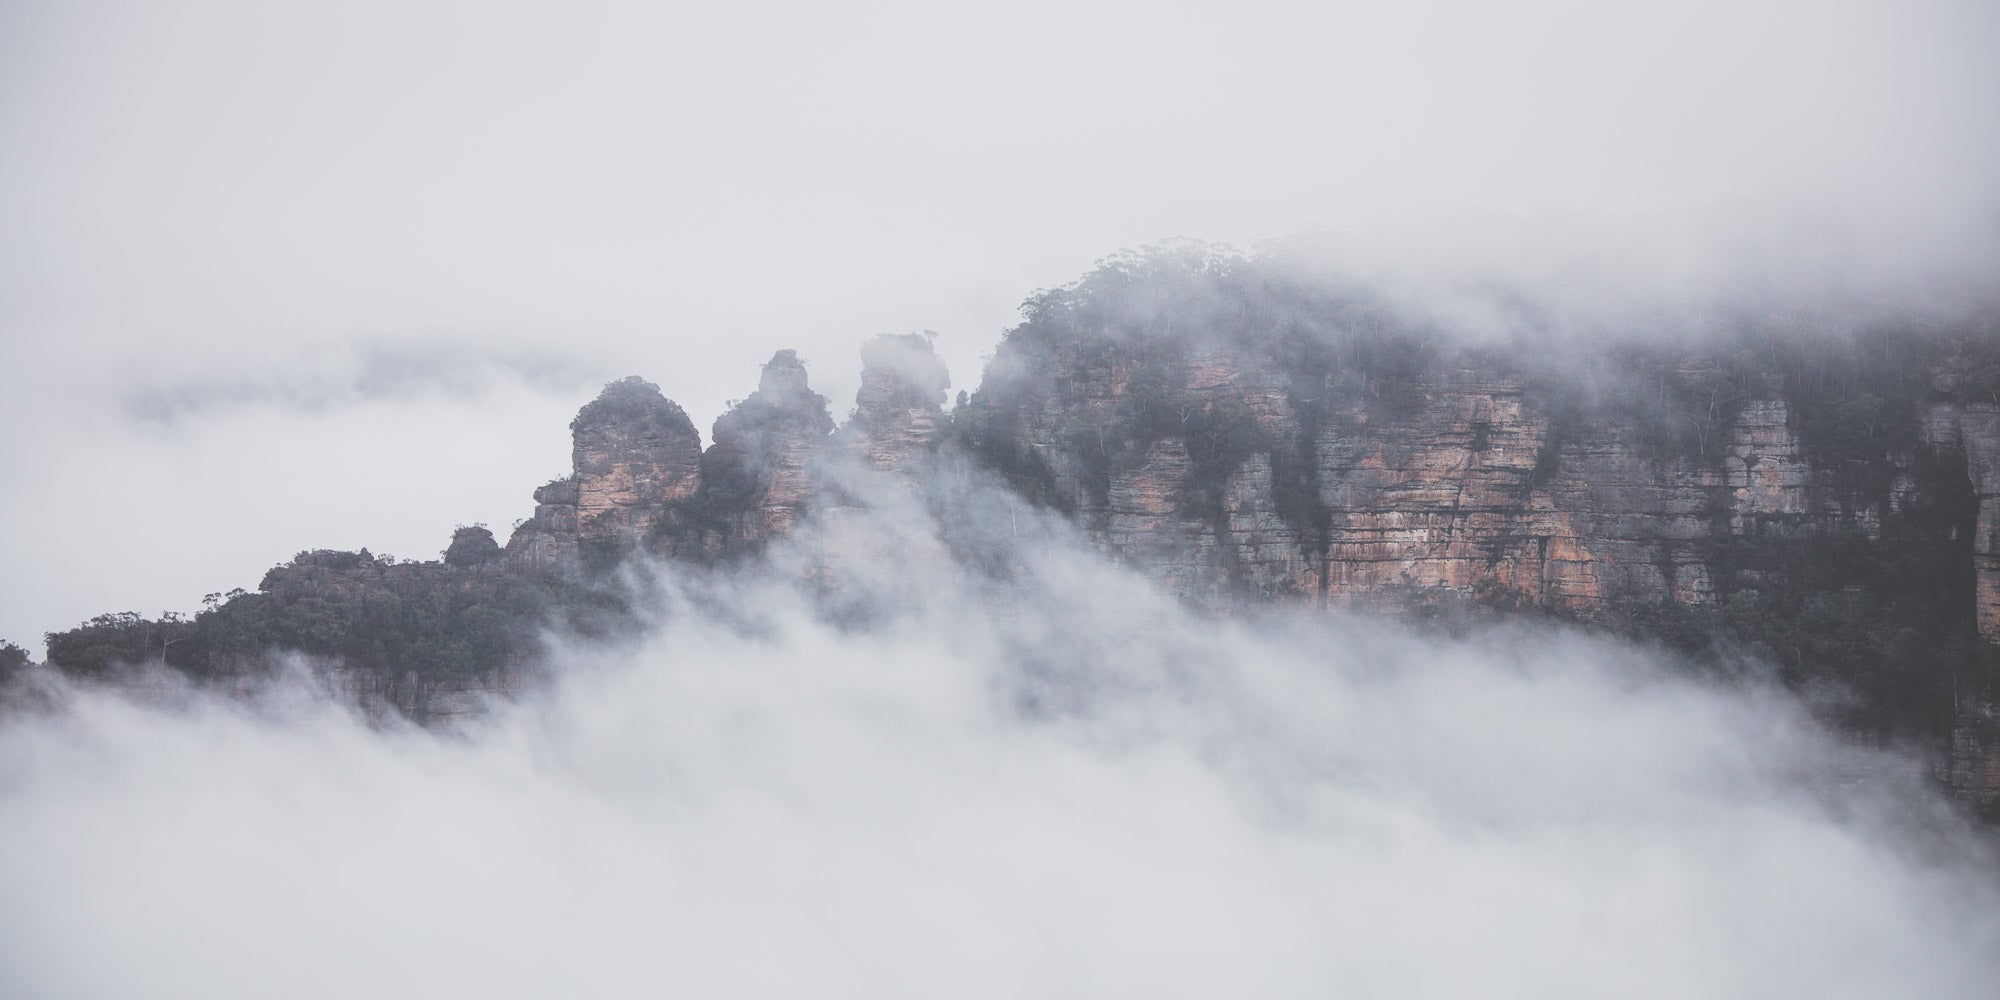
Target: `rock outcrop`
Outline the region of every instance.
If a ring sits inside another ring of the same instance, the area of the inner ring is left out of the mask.
[[[538,569],[561,569],[580,559],[599,563],[614,558],[657,531],[680,503],[695,495],[701,484],[701,448],[698,433],[682,408],[662,395],[657,385],[634,376],[610,384],[572,420],[572,475],[537,489],[535,515],[516,529],[507,549],[517,564]]]
[[[930,336],[884,334],[862,345],[863,370],[854,415],[842,429],[841,444],[864,465],[875,470],[908,476],[917,470],[923,457],[932,451],[944,435],[946,420],[942,407],[950,381],[948,371],[936,354]]]
[[[722,526],[721,551],[736,551],[790,531],[814,501],[816,463],[834,428],[826,398],[810,390],[806,370],[793,350],[781,350],[764,366],[757,391],[717,419],[713,429],[713,444],[703,458],[705,505]]]
[[[702,452],[692,426],[679,406],[661,396],[657,387],[636,377],[613,383],[573,421],[573,474],[537,489],[535,514],[518,526],[506,549],[511,564],[522,570],[571,574],[635,545],[667,557],[715,560],[750,552],[791,531],[814,507],[853,507],[852,478],[830,474],[838,468],[912,481],[947,435],[948,419],[941,406],[950,377],[926,335],[883,335],[864,345],[862,382],[853,418],[836,433],[827,398],[811,390],[805,366],[793,350],[780,350],[763,367],[757,389],[715,420],[710,448]]]
[[[574,476],[579,538],[586,543],[645,536],[664,516],[672,503],[693,495],[701,484],[699,435],[683,409],[662,395],[657,386],[635,377],[609,385],[597,399],[583,408],[572,423]]]

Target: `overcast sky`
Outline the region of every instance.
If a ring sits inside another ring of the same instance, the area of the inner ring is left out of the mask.
[[[1242,244],[1309,225],[1332,226],[1399,262],[1544,259],[1620,254],[1637,266],[1700,275],[1756,262],[1804,260],[1841,282],[1978,274],[1994,246],[2000,153],[2000,10],[1987,0],[1217,4],[826,5],[372,2],[15,3],[0,4],[0,560],[0,636],[26,644],[99,611],[193,609],[204,591],[253,586],[264,568],[307,546],[435,556],[455,523],[485,521],[501,531],[530,512],[532,487],[567,470],[567,419],[602,379],[638,372],[688,407],[703,431],[777,347],[797,347],[843,416],[858,380],[857,344],[876,332],[933,329],[962,389],[1030,290],[1071,280],[1109,251],[1179,235]]]

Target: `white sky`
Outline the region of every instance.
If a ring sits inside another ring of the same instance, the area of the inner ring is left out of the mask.
[[[304,547],[339,546],[432,557],[461,521],[506,526],[529,512],[532,487],[566,470],[568,417],[602,379],[638,372],[688,407],[703,431],[777,347],[799,348],[840,415],[852,404],[860,340],[882,331],[933,329],[963,389],[1029,290],[1073,279],[1108,251],[1179,235],[1239,243],[1317,223],[1355,231],[1418,263],[1470,245],[1497,259],[1550,250],[1486,233],[1535,231],[1520,219],[1582,219],[1635,260],[1810,255],[1847,281],[1984,262],[2000,215],[2000,8],[1984,0],[1217,4],[826,5],[371,2],[15,3],[0,5],[0,474],[0,636],[26,644],[99,611],[193,609],[204,591],[253,586],[263,569]],[[1661,225],[1701,237],[1652,247]]]

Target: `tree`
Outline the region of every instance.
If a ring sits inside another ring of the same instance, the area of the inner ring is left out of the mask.
[[[496,558],[501,553],[501,548],[490,530],[483,523],[470,526],[460,526],[455,529],[449,546],[443,553],[444,562],[454,567],[463,568],[482,565]]]
[[[64,669],[88,675],[101,675],[121,665],[144,663],[152,657],[157,642],[154,637],[154,624],[135,612],[101,614],[69,631],[46,634],[49,662]]]

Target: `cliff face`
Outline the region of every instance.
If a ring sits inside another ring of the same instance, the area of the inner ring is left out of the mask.
[[[723,527],[721,547],[728,550],[755,544],[791,530],[812,503],[816,462],[825,448],[834,427],[826,398],[810,390],[805,368],[794,351],[781,350],[764,366],[757,391],[715,421],[712,446],[703,458],[707,488],[704,498]]]
[[[1717,372],[1684,356],[1644,358],[1593,399],[1546,372],[1461,351],[1409,372],[1359,369],[1323,355],[1296,363],[1313,346],[1274,339],[1222,345],[1145,340],[1002,352],[999,378],[958,415],[970,444],[1018,483],[1069,510],[1109,549],[1198,600],[1216,607],[1281,594],[1329,606],[1396,606],[1422,596],[1548,608],[1592,621],[1647,602],[1706,605],[1746,586],[1738,543],[1840,537],[1882,542],[1886,523],[1951,543],[1966,524],[1915,518],[1915,507],[1980,484],[1982,517],[1991,513],[2000,425],[1976,408],[1932,416],[1929,440],[1881,438],[1874,449],[1815,460],[1801,436],[1784,379],[1763,373],[1719,385]],[[1996,566],[1979,554],[1982,630],[2000,638],[2000,620],[1985,595]],[[1622,398],[1643,388],[1654,400]]]
[[[2000,637],[2000,404],[1979,402],[1966,404],[1935,404],[1927,411],[1924,425],[1926,444],[1965,455],[1967,477],[1976,498],[1977,516],[1971,535],[1972,563],[1976,578],[1975,615],[1981,634],[1990,638]]]
[[[951,379],[927,336],[884,334],[862,345],[862,383],[856,397],[857,409],[841,433],[841,445],[869,469],[905,475],[916,473],[922,460],[944,436],[946,421],[942,406]]]
[[[1697,336],[1475,346],[1370,305],[1366,297],[1286,284],[1268,273],[1232,274],[1159,260],[1121,263],[1029,302],[1026,321],[1004,340],[979,391],[953,414],[953,436],[1020,490],[1069,513],[1101,547],[1200,605],[1219,609],[1266,601],[1451,615],[1530,610],[1664,641],[1704,656],[1726,658],[1745,648],[1799,686],[1833,686],[1854,699],[1845,717],[1862,728],[1948,742],[1949,781],[1976,800],[2000,799],[1993,667],[2000,655],[2000,348],[1990,330],[1899,328],[1854,334],[1753,326]]]
[[[608,540],[627,535],[642,536],[658,523],[670,503],[693,495],[701,483],[699,435],[683,410],[661,394],[657,386],[637,379],[628,379],[608,386],[600,397],[582,409],[573,423],[573,462],[579,537],[585,541]]]
[[[1485,350],[1455,345],[1439,330],[1403,325],[1357,298],[1228,281],[1197,270],[1162,275],[1114,268],[1030,302],[1030,319],[1005,340],[979,393],[955,417],[961,438],[1021,488],[1073,513],[1114,551],[1221,593],[1310,595],[1336,606],[1398,599],[1417,588],[1551,607],[1586,617],[1639,601],[1704,603],[1728,592],[1715,549],[1734,540],[1854,536],[1880,541],[1890,518],[1912,528],[1909,506],[1960,490],[1968,481],[1958,425],[1979,412],[1952,418],[1950,434],[1916,434],[1932,394],[1907,384],[1882,384],[1840,340],[1718,335],[1704,345],[1645,349],[1623,341]],[[1909,346],[1941,363],[1934,343]],[[1887,381],[1913,373],[1906,357]],[[1950,536],[1957,525],[1923,525]]]
[[[701,484],[701,450],[698,433],[682,408],[664,397],[655,384],[632,377],[608,385],[598,398],[581,409],[572,424],[572,476],[546,485],[535,492],[536,512],[511,538],[507,549],[519,564],[542,569],[562,568],[580,557],[601,560],[614,557],[659,528],[679,502],[695,495]]]

